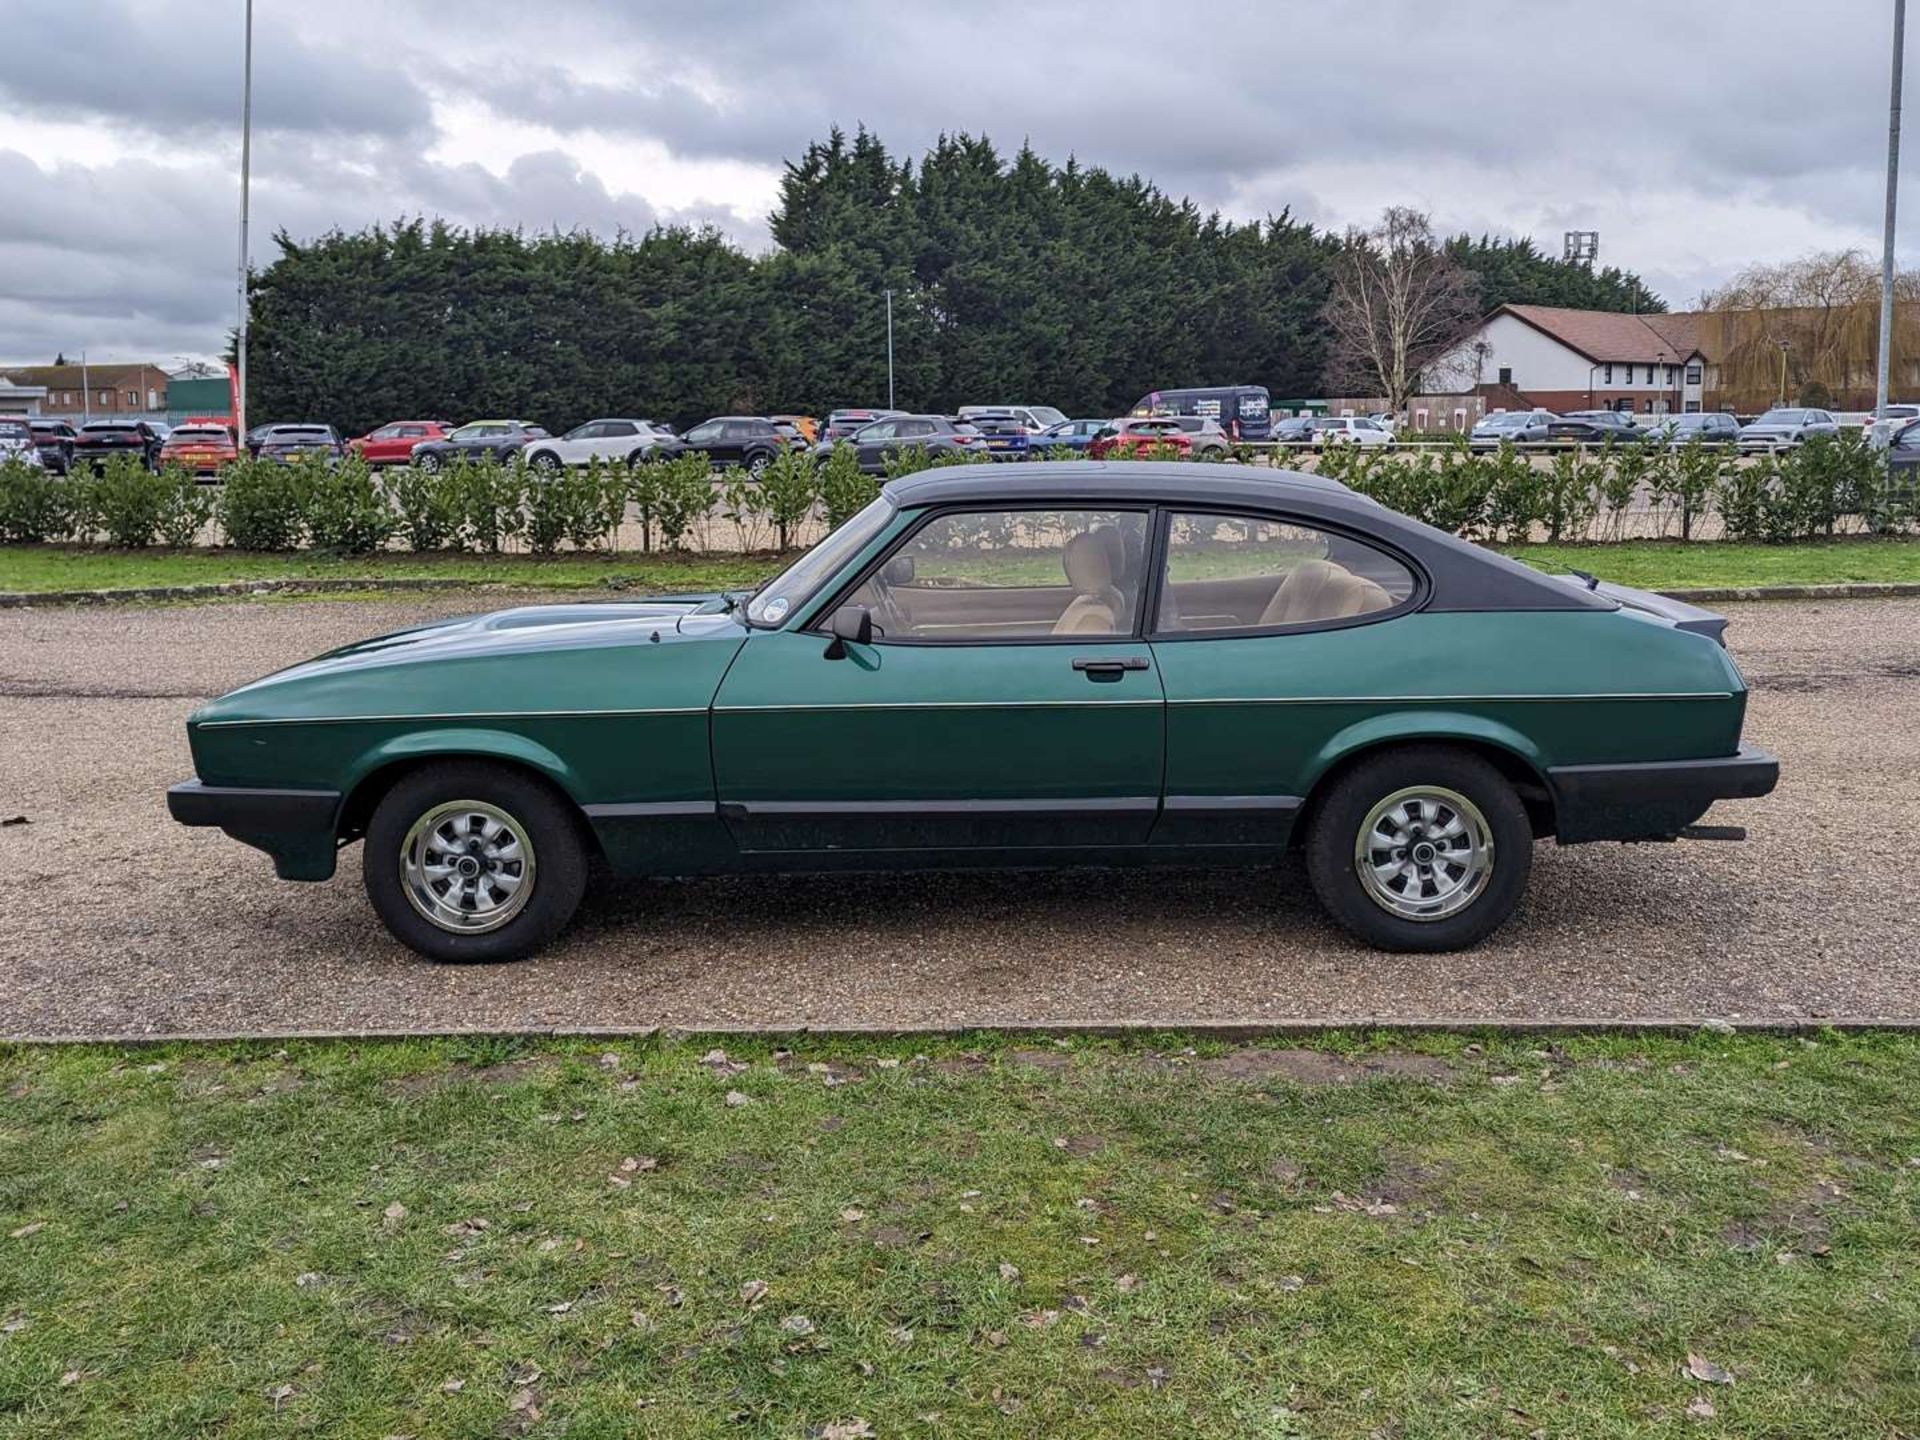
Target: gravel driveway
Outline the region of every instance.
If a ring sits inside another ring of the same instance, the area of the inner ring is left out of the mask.
[[[0,1034],[137,1035],[154,1033],[382,1029],[1252,1023],[1318,1019],[1920,1018],[1920,931],[1915,922],[1914,816],[1920,815],[1920,600],[1729,605],[1732,645],[1754,688],[1747,735],[1782,756],[1783,784],[1771,799],[1718,806],[1710,819],[1752,825],[1748,844],[1538,847],[1529,902],[1495,941],[1467,954],[1426,957],[1369,953],[1329,927],[1293,865],[1284,871],[792,878],[625,883],[594,890],[562,942],[536,961],[491,968],[435,967],[390,942],[362,896],[357,850],[326,886],[277,883],[267,858],[218,834],[171,824],[162,792],[191,771],[181,722],[196,700],[339,642],[477,606],[473,598],[436,595],[399,603],[356,601],[0,611],[0,817],[28,817],[0,830]]]

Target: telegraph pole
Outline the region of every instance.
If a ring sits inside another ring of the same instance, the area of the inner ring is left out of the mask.
[[[1894,11],[1886,191],[1883,245],[1879,346],[1873,443],[1884,448],[1891,439],[1887,419],[1894,308],[1896,210],[1902,101],[1905,0],[1894,0]]]
[[[234,422],[239,443],[245,445],[246,421],[248,323],[249,298],[248,293],[251,101],[253,42],[253,0],[246,0],[243,82],[242,142],[238,239],[236,360]]]

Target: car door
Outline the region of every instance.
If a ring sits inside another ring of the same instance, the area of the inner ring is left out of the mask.
[[[1409,672],[1410,661],[1443,670],[1447,657],[1425,661],[1396,628],[1421,597],[1415,573],[1403,560],[1364,540],[1275,514],[1169,510],[1163,519],[1159,597],[1149,636],[1168,700],[1165,798],[1152,843],[1182,846],[1284,846],[1321,755],[1336,736],[1376,712],[1381,695],[1413,693],[1432,680]]]
[[[582,459],[597,458],[603,461],[624,460],[638,445],[638,429],[633,421],[611,420],[600,423],[597,433],[583,449]]]
[[[874,422],[856,432],[852,439],[857,459],[862,469],[877,474],[884,468],[884,456],[897,431],[897,422],[888,420]]]
[[[747,852],[855,852],[867,858],[946,852],[1086,850],[1144,845],[1158,810],[1164,747],[1163,693],[1149,650],[1137,633],[1148,511],[1105,507],[1064,510],[963,508],[904,520],[886,554],[787,628],[752,634],[714,699],[712,732],[715,781],[723,819]],[[873,623],[870,643],[830,641],[823,631],[840,612],[848,623],[863,610]]]

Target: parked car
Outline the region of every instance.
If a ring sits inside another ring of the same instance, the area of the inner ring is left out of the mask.
[[[1749,451],[1772,450],[1796,446],[1817,435],[1837,435],[1840,427],[1830,412],[1817,408],[1781,407],[1768,410],[1740,430],[1738,448]]]
[[[906,412],[894,409],[864,408],[848,408],[831,411],[817,440],[833,441],[848,437],[858,430],[878,419],[895,417]]]
[[[977,424],[984,418],[1002,419],[1010,417],[1019,424],[1029,437],[1036,437],[1068,418],[1062,412],[1052,406],[1019,404],[1000,405],[968,405],[960,407],[956,415],[959,420]]]
[[[1193,450],[1193,437],[1184,430],[1176,416],[1117,419],[1095,435],[1088,448],[1089,458],[1102,459],[1116,453],[1145,453],[1163,447],[1185,458]]]
[[[1271,424],[1269,438],[1276,442],[1295,444],[1306,442],[1312,438],[1312,422],[1315,417],[1309,413],[1281,418]]]
[[[586,465],[591,459],[626,464],[636,464],[681,453],[686,447],[670,430],[643,419],[608,418],[588,422],[559,437],[536,440],[526,445],[525,458],[532,468],[549,471],[568,466]]]
[[[686,449],[703,451],[715,467],[742,467],[756,477],[787,447],[787,442],[768,419],[748,416],[725,416],[711,419],[689,429],[682,438]]]
[[[1253,385],[1233,385],[1151,391],[1136,401],[1129,414],[1133,418],[1170,414],[1195,416],[1216,420],[1231,440],[1261,441],[1271,438],[1271,397],[1266,387]]]
[[[986,452],[997,461],[1025,461],[1036,450],[1044,447],[1041,437],[1045,430],[1035,429],[1030,417],[1011,408],[961,407],[959,422],[969,424],[980,437]]]
[[[103,420],[84,423],[76,433],[73,448],[73,462],[96,467],[116,455],[131,455],[150,469],[156,465],[162,440],[150,422],[135,420]]]
[[[314,423],[278,423],[259,428],[255,433],[258,437],[249,447],[254,458],[267,462],[286,463],[309,457],[318,457],[329,464],[337,462],[345,452],[339,435],[331,425]]]
[[[63,420],[44,418],[32,418],[27,422],[44,467],[55,474],[66,475],[71,469],[75,446],[76,432],[71,424]]]
[[[410,464],[414,446],[425,441],[443,439],[455,429],[451,422],[436,420],[407,420],[393,422],[346,442],[349,451],[360,456],[369,467]]]
[[[160,463],[182,466],[197,476],[216,476],[222,467],[237,460],[240,452],[232,434],[225,426],[184,424],[171,431],[160,450]]]
[[[815,417],[795,414],[778,414],[767,417],[777,426],[789,425],[797,432],[804,444],[810,446],[816,443],[820,437],[820,423]]]
[[[1322,448],[1339,444],[1351,444],[1367,447],[1391,446],[1395,443],[1393,433],[1367,416],[1317,416],[1310,423],[1309,430],[1314,444]]]
[[[1731,414],[1715,412],[1697,412],[1665,417],[1649,427],[1652,438],[1674,447],[1693,442],[1705,444],[1735,444],[1739,439],[1741,428],[1736,418]]]
[[[15,463],[36,469],[45,468],[42,456],[29,423],[24,417],[0,416],[0,464]]]
[[[432,623],[332,651],[203,704],[186,723],[196,776],[168,792],[176,821],[218,828],[270,854],[282,879],[324,881],[355,840],[372,907],[399,940],[437,961],[502,960],[531,954],[563,928],[582,897],[590,859],[624,875],[1054,864],[1274,863],[1296,848],[1322,904],[1356,937],[1383,950],[1443,951],[1477,943],[1505,922],[1525,892],[1535,841],[1675,840],[1719,800],[1768,794],[1778,762],[1740,742],[1747,688],[1721,643],[1724,620],[1684,603],[1595,581],[1548,575],[1405,517],[1319,477],[1194,465],[1058,463],[933,469],[890,483],[872,503],[753,594],[536,607]]]
[[[1062,446],[1077,451],[1086,451],[1097,434],[1115,423],[1110,419],[1068,419],[1050,427],[1035,440],[1033,448],[1043,451]]]
[[[822,441],[812,448],[815,459],[824,461],[839,442],[851,445],[863,473],[876,475],[884,473],[888,457],[913,449],[923,449],[930,455],[958,452],[984,451],[987,439],[972,425],[944,415],[903,415],[873,422],[841,442]]]
[[[1501,442],[1528,443],[1548,439],[1548,425],[1558,417],[1542,408],[1528,411],[1499,411],[1486,415],[1473,426],[1469,434],[1469,448],[1480,450],[1496,449]]]
[[[1553,440],[1569,440],[1585,443],[1642,443],[1650,438],[1650,432],[1635,425],[1625,413],[1607,409],[1595,409],[1568,413],[1549,419],[1546,437]]]
[[[434,471],[459,461],[480,461],[488,458],[506,464],[531,442],[550,438],[544,427],[521,420],[483,420],[463,425],[442,438],[417,442],[411,450],[411,462],[423,470]]]
[[[789,449],[802,450],[811,450],[811,443],[802,433],[798,426],[791,421],[768,417],[771,423]]]

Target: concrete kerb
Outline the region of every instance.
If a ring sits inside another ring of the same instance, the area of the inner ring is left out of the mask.
[[[30,592],[0,592],[0,608],[181,601],[262,595],[343,592],[393,593],[456,590],[524,592],[530,587],[510,581],[479,581],[437,577],[388,579],[284,579],[121,589]],[[1658,591],[1667,597],[1695,603],[1718,602],[1804,601],[1920,597],[1920,581],[1682,588]],[[565,585],[532,587],[563,595],[569,592],[629,588],[612,580]]]

